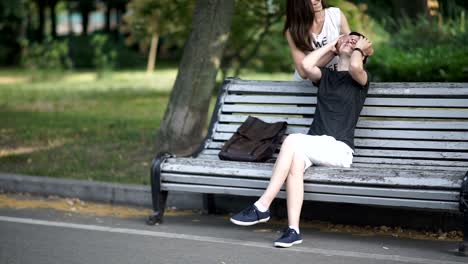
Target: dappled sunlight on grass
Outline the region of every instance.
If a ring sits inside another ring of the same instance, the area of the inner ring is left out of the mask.
[[[10,146],[12,147],[4,146],[0,146],[0,158],[9,156],[26,154],[30,154],[39,151],[43,151],[62,146],[66,143],[66,141],[60,140],[52,140],[54,141],[49,141],[42,145],[32,146]]]
[[[144,71],[120,71],[105,73],[103,78],[97,78],[97,74],[94,72],[79,71],[75,72],[66,72],[52,78],[48,79],[33,80],[25,70],[23,75],[13,74],[9,71],[0,71],[0,81],[5,79],[4,83],[0,82],[0,91],[10,89],[20,89],[25,90],[25,92],[41,90],[53,91],[58,89],[61,93],[70,92],[74,93],[91,91],[94,92],[103,92],[111,90],[143,90],[164,92],[168,92],[172,89],[177,73],[177,68],[157,70],[154,73],[148,74]]]
[[[17,84],[24,83],[28,81],[28,79],[27,77],[15,76],[0,76],[0,85],[5,84]]]

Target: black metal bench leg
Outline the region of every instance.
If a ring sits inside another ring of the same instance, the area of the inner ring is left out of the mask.
[[[215,203],[214,194],[203,194],[203,213],[206,214],[214,214],[215,212]]]
[[[167,153],[159,153],[153,161],[152,164],[150,176],[151,182],[152,203],[153,207],[153,214],[149,216],[146,222],[149,225],[153,225],[161,223],[164,215],[168,193],[167,191],[161,191],[161,182],[160,167],[164,160],[172,156],[171,154]]]
[[[460,194],[460,210],[463,214],[464,221],[463,226],[463,241],[460,243],[458,253],[462,256],[468,256],[468,171],[463,179]]]
[[[468,256],[468,211],[465,211],[464,214],[464,220],[463,233],[464,231],[463,240],[459,246],[459,254],[463,256]]]

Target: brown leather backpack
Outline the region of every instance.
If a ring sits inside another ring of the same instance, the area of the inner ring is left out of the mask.
[[[242,124],[229,140],[225,142],[218,156],[222,160],[245,161],[265,161],[270,158],[271,158],[287,128],[287,122],[268,123],[254,117],[249,116],[246,121]]]

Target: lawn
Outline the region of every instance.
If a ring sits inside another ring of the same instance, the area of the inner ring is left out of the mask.
[[[20,69],[0,69],[0,172],[98,181],[148,184],[150,163],[153,156],[157,151],[154,147],[155,132],[162,120],[176,74],[176,68],[163,68],[150,75],[142,71],[122,71],[109,73],[99,80],[93,72],[74,72],[52,76],[48,79],[36,80],[25,71]],[[266,79],[283,80],[291,78],[292,74],[262,74],[247,72],[239,77],[246,79]]]

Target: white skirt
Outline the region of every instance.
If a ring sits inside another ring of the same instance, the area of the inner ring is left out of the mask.
[[[346,143],[337,140],[333,137],[324,135],[320,136],[301,134],[290,134],[289,136],[294,143],[295,154],[302,156],[305,162],[304,170],[313,165],[324,166],[349,168],[351,166],[353,157],[353,151]]]

